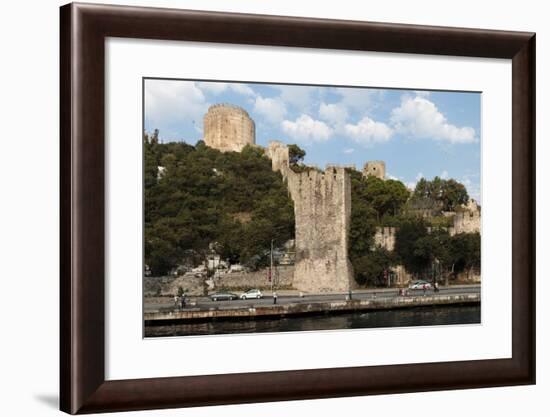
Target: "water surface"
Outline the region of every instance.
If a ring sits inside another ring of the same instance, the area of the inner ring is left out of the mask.
[[[153,325],[145,327],[145,337],[183,336],[190,335],[230,334],[249,333],[326,330],[370,328],[416,326],[467,324],[476,324],[481,322],[480,305],[469,305],[467,306],[448,306],[422,307],[406,309],[363,312],[357,312],[333,315],[329,314],[295,317],[288,317],[277,319],[264,319],[224,320],[197,322],[185,324]]]

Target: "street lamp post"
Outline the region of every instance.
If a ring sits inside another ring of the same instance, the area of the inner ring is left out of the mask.
[[[273,245],[274,241],[272,238],[271,242],[270,261],[270,273],[271,289],[272,294],[273,292],[274,285],[273,266]]]

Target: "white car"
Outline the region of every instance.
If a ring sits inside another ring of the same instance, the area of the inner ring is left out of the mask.
[[[409,286],[410,289],[432,289],[432,284],[424,280],[419,280],[412,283]]]
[[[240,299],[244,300],[249,299],[259,299],[263,298],[263,295],[261,291],[257,289],[251,289],[245,292],[240,295]]]

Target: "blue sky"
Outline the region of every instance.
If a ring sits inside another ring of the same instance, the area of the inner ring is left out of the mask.
[[[464,184],[473,198],[480,201],[480,116],[481,94],[474,92],[419,91],[372,88],[309,86],[146,79],[144,94],[144,129],[149,132],[158,129],[161,142],[184,141],[193,145],[202,138],[202,118],[211,104],[230,103],[243,107],[256,122],[256,143],[265,147],[271,139],[297,144],[307,152],[305,162],[323,168],[327,163],[354,164],[358,170],[368,160],[385,160],[387,177],[399,179],[411,188],[422,177],[430,179],[436,176],[456,179]]]

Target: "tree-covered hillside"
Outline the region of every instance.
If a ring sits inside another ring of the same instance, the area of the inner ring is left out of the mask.
[[[156,140],[157,135],[144,135],[145,237],[145,263],[150,267],[152,275],[164,275],[178,264],[185,263],[196,265],[203,262],[211,244],[216,243],[216,250],[224,260],[256,267],[267,264],[271,239],[277,247],[294,237],[294,216],[293,205],[281,175],[271,170],[271,163],[261,149],[249,146],[240,153],[230,152],[224,153],[206,146],[200,141],[195,147],[181,142],[161,144]]]
[[[223,153],[200,142],[193,146],[181,142],[160,144],[157,131],[152,136],[144,135],[145,235],[145,262],[155,277],[166,274],[179,265],[195,266],[204,263],[207,255],[213,248],[224,260],[245,265],[253,269],[268,265],[271,240],[277,248],[294,237],[295,227],[293,204],[281,175],[271,170],[271,162],[258,147],[247,146],[240,153],[232,152]],[[385,276],[392,266],[403,265],[409,273],[427,278],[436,264],[441,276],[447,277],[454,273],[480,268],[480,233],[450,236],[447,229],[452,218],[444,215],[444,211],[452,210],[468,201],[468,195],[463,185],[453,180],[445,180],[435,177],[432,181],[420,180],[412,193],[401,181],[363,176],[361,172],[350,168],[352,199],[349,256],[354,268],[356,282],[367,286],[385,285]],[[373,244],[376,227],[393,226],[397,228],[395,250],[390,252]],[[289,145],[291,169],[298,172],[312,168],[302,163],[305,152],[296,145]]]

